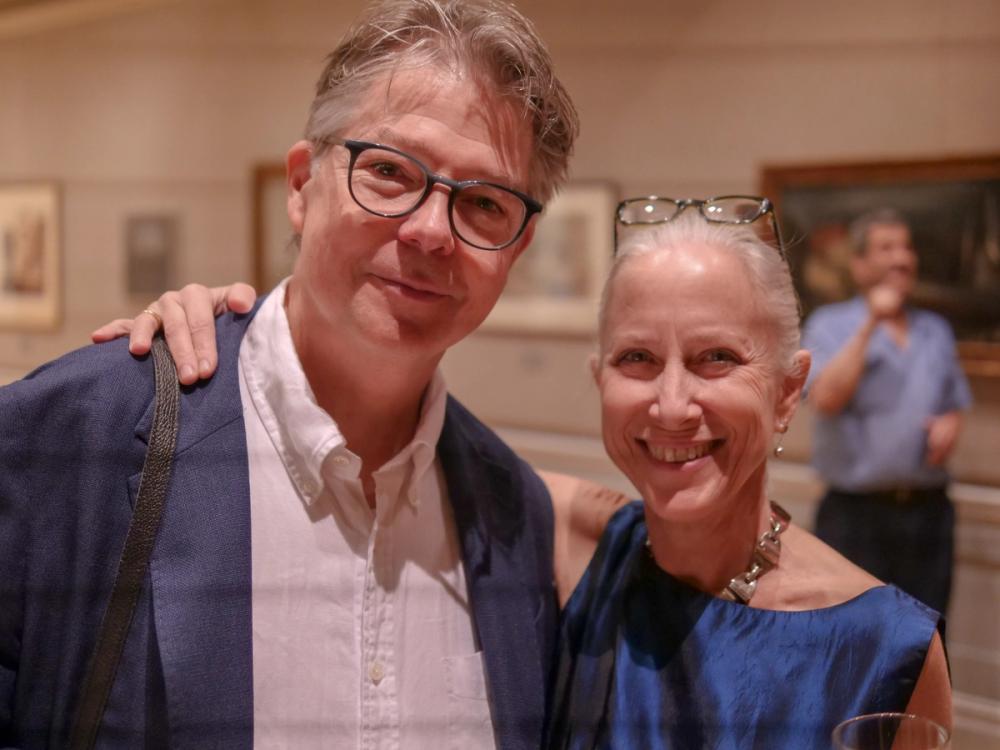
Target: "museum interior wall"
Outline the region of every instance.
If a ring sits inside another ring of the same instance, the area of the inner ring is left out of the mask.
[[[322,59],[361,4],[352,0],[180,0],[113,3],[78,1],[93,12],[25,18],[23,7],[0,8],[0,184],[44,183],[58,188],[61,259],[58,321],[51,330],[26,330],[7,319],[0,331],[0,384],[17,378],[48,359],[87,343],[90,330],[106,320],[136,313],[152,298],[149,284],[253,280],[254,168],[279,165],[288,146],[298,138]],[[593,0],[521,0],[520,7],[535,20],[580,111],[583,128],[571,174],[574,184],[598,186],[607,200],[651,193],[683,197],[758,192],[762,166],[1000,155],[1000,5],[990,0],[889,0],[883,3],[776,0],[682,3],[671,0],[637,0],[625,6]],[[572,321],[548,328],[543,314],[519,322],[517,298],[505,301],[510,317],[472,337],[448,354],[444,367],[450,388],[536,465],[574,472],[627,488],[601,449],[596,396],[587,365],[593,344],[589,309],[571,312]],[[957,582],[947,634],[956,694],[956,748],[1000,748],[1000,435],[1000,377],[972,377],[976,404],[953,462],[960,521]],[[819,488],[808,467],[810,413],[803,409],[786,441],[787,458],[770,469],[774,491],[808,527]],[[161,262],[144,277],[132,265],[142,254],[144,232],[150,232]],[[282,242],[279,179],[277,218],[272,213],[268,231]]]

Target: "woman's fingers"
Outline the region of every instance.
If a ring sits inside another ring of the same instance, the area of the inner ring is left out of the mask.
[[[129,334],[129,351],[136,355],[144,355],[150,351],[152,338],[160,327],[162,322],[160,315],[154,311],[155,302],[133,319]]]
[[[175,363],[179,381],[185,385],[192,385],[198,378],[198,360],[186,311],[181,292],[170,291],[165,293],[150,307],[156,310],[162,319],[164,336]],[[136,328],[144,318],[151,318],[147,315],[141,315],[136,317]],[[197,298],[197,293],[188,292],[189,300],[188,304],[194,304],[190,301],[191,297]],[[136,335],[134,328],[131,343],[135,344]],[[210,306],[210,301],[204,301],[204,304]],[[207,288],[201,288],[207,295]],[[209,319],[211,319],[211,309],[209,309]]]
[[[178,347],[184,347],[175,358],[180,355],[195,370],[197,378],[208,378],[215,372],[217,360],[215,316],[225,311],[225,291],[228,287],[207,288],[197,284],[189,284],[178,293],[176,301],[182,310],[186,336],[178,337]],[[168,342],[173,353],[174,347],[168,332]]]
[[[95,330],[90,336],[96,344],[122,336],[129,335],[129,348],[132,354],[143,355],[150,351],[152,339],[161,328],[176,366],[179,380],[182,384],[190,385],[200,378],[208,378],[215,372],[218,360],[215,333],[215,317],[226,312],[245,313],[251,310],[256,299],[255,289],[244,282],[225,286],[209,288],[199,284],[190,284],[178,291],[168,291],[132,319],[117,319]]]
[[[91,338],[93,343],[103,343],[120,337],[129,335],[133,326],[133,319],[117,319],[103,325],[91,333]]]
[[[238,282],[226,287],[217,287],[212,289],[213,294],[218,293],[222,295],[222,306],[217,308],[217,313],[221,314],[227,310],[237,313],[247,313],[252,309],[257,297],[255,289],[247,283]]]

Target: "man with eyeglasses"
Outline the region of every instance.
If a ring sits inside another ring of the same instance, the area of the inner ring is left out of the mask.
[[[299,248],[293,274],[247,315],[227,316],[217,325],[218,371],[212,380],[183,392],[173,474],[143,596],[138,603],[96,745],[101,746],[461,748],[537,748],[541,740],[546,672],[553,650],[557,612],[552,576],[552,507],[541,479],[447,393],[437,367],[445,351],[480,325],[502,292],[511,265],[531,241],[535,217],[563,179],[577,130],[576,113],[530,23],[511,7],[491,0],[389,0],[371,8],[331,54],[311,106],[305,136],[287,154],[287,210]],[[81,349],[0,392],[0,746],[63,747],[131,511],[129,486],[143,466],[152,384],[150,363],[132,359],[123,344]],[[151,307],[145,323],[174,325],[166,309]],[[196,368],[178,355],[182,381],[193,382]]]
[[[816,535],[875,576],[898,587],[943,614],[947,611],[953,566],[954,510],[947,493],[948,474],[945,465],[958,440],[963,411],[971,405],[971,392],[957,357],[954,337],[948,322],[937,314],[908,305],[916,280],[918,260],[907,221],[895,210],[881,208],[858,217],[847,231],[853,250],[850,269],[860,294],[853,299],[816,309],[805,324],[803,342],[814,357],[807,387],[808,397],[817,412],[812,462],[828,487],[818,509]]]

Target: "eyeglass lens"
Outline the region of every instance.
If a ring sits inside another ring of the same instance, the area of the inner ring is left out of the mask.
[[[404,215],[416,208],[428,192],[428,174],[420,164],[410,157],[384,149],[374,147],[358,152],[351,173],[351,190],[355,200],[367,210],[391,217]],[[496,248],[510,243],[522,229],[527,209],[520,197],[500,187],[485,184],[468,183],[452,188],[454,194],[450,198],[451,223],[455,231],[462,240],[477,247]]]
[[[697,207],[703,217],[709,222],[735,224],[751,224],[767,214],[771,233],[763,238],[774,245],[784,259],[785,253],[779,227],[773,208],[767,199],[754,196],[722,196],[702,201],[693,199],[682,200],[654,197],[629,199],[622,202],[617,209],[614,237],[615,254],[617,254],[620,230],[624,228],[669,222],[686,209]]]
[[[702,214],[707,220],[724,223],[750,223],[759,218],[763,210],[761,199],[737,196],[709,200],[703,203],[682,201],[676,201],[669,199],[643,199],[625,202],[619,213],[618,220],[624,224],[651,224],[669,221],[676,217],[684,208],[698,206]]]

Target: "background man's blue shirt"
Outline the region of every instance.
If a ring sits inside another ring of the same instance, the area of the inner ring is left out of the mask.
[[[949,480],[945,468],[926,465],[927,439],[926,423],[929,417],[970,406],[972,400],[969,386],[957,358],[954,336],[946,319],[930,311],[908,308],[909,338],[906,349],[900,349],[881,325],[875,330],[867,348],[864,373],[855,394],[841,413],[834,416],[816,415],[812,463],[826,483],[843,490],[864,491],[898,485],[919,486],[943,485]],[[860,327],[868,312],[864,298],[859,297],[819,308],[806,321],[802,344],[812,352],[813,362],[806,389]]]

